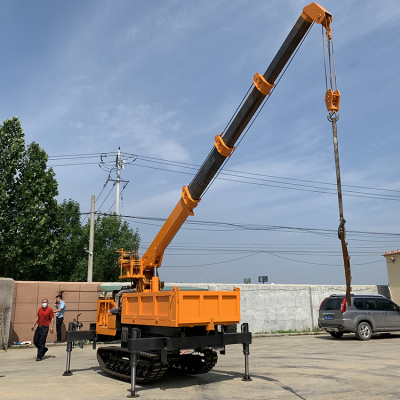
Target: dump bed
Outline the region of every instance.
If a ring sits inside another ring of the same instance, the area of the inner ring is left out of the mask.
[[[207,330],[213,330],[215,325],[236,324],[240,322],[240,289],[236,288],[232,291],[180,291],[178,287],[174,287],[172,291],[124,293],[122,297],[121,318],[121,324],[127,324],[161,326],[170,327],[205,326]],[[112,306],[107,304],[99,304],[98,310],[97,327],[98,333],[107,334],[112,334],[116,327],[114,321],[116,316],[107,312]],[[100,303],[108,303],[108,301],[99,300]]]
[[[239,323],[240,319],[240,291],[237,287],[232,291],[180,291],[178,287],[174,287],[172,291],[129,293],[124,294],[122,302],[121,324],[130,324],[177,327],[203,325],[207,325],[207,329],[214,329],[214,325]]]

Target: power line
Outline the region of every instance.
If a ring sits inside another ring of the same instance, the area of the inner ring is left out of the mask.
[[[96,204],[107,185],[110,180],[110,174],[107,179],[105,184],[103,185],[103,189],[101,189],[101,191],[95,199],[95,204]],[[90,213],[90,210],[89,213],[87,213],[85,217],[82,221],[82,225],[84,224],[86,220]],[[101,205],[99,208],[100,209]],[[108,198],[108,195],[107,196]]]
[[[217,262],[201,264],[193,265],[163,265],[163,268],[191,268],[211,266],[222,264],[229,263],[254,256],[263,253],[268,253],[266,252],[258,252],[243,257]],[[294,262],[303,263],[310,265],[326,266],[331,267],[342,267],[342,265],[322,263],[317,263],[293,259],[277,255],[278,254],[269,254],[274,256]],[[363,263],[352,263],[352,266],[365,265],[377,263],[381,263],[384,261],[382,260],[378,261]]]
[[[111,193],[115,185],[115,181],[113,185],[111,188],[106,197],[103,201],[101,205],[99,207],[97,213],[99,213],[99,211],[107,199]]]
[[[230,170],[225,170],[220,172],[220,175],[223,175],[259,181],[270,182],[272,183],[263,183],[248,181],[237,179],[230,179],[219,176],[215,179],[221,180],[269,187],[273,187],[292,190],[328,194],[337,194],[334,188],[321,187],[295,183],[275,181],[269,179],[265,179],[248,176],[242,176],[250,173],[236,171],[240,175],[229,173]],[[350,190],[343,190],[343,194],[350,197],[368,198],[382,200],[400,201],[400,196],[388,194],[378,194],[366,192]],[[150,166],[136,163],[134,166],[165,171],[194,176],[190,172],[178,171],[165,168]],[[293,181],[307,182],[324,185],[334,185],[334,184],[286,178],[280,177],[280,179],[295,180]],[[370,190],[400,192],[400,191],[389,189],[367,188]],[[361,188],[360,186],[342,185],[343,187],[348,186],[348,187]],[[270,176],[261,174],[254,173],[253,175],[260,176]]]
[[[276,225],[269,225],[242,223],[194,220],[186,220],[184,224],[189,225],[197,225],[209,227],[227,227],[231,231],[240,231],[244,230],[249,231],[295,232],[306,233],[326,234],[336,238],[338,230],[332,229],[295,227]],[[373,236],[377,236],[381,238],[400,238],[400,233],[386,232],[360,231],[354,231],[348,230],[346,234],[360,237]],[[44,214],[70,215],[74,214],[85,215],[90,214],[90,212],[61,212],[39,211],[4,211],[0,211],[0,214],[23,214],[21,215]],[[140,223],[140,221],[149,221],[158,222],[157,227],[161,226],[166,220],[165,218],[121,215],[118,216],[122,219],[135,220],[136,223]],[[94,214],[105,216],[115,216],[115,214],[102,213],[97,211]]]
[[[270,182],[270,184],[260,184],[257,182],[249,182],[241,180],[217,177],[219,179],[243,183],[258,184],[258,185],[276,187],[295,190],[311,191],[332,194],[336,194],[335,189],[335,184],[326,182],[316,181],[255,173],[241,171],[224,169],[220,174],[223,175],[245,179],[250,179],[258,181]],[[128,155],[147,162],[156,163],[183,169],[197,171],[200,165],[186,163],[170,160],[126,153],[121,152],[121,154]],[[381,194],[350,190],[345,190],[347,196],[372,198],[394,200],[399,201],[400,197],[393,194]],[[358,189],[370,190],[382,192],[400,193],[400,190],[377,188],[367,186],[351,185],[342,184],[343,187]],[[193,173],[168,169],[135,163],[134,165],[140,167],[161,170],[169,172],[185,174],[193,176]],[[60,164],[57,166],[70,165],[98,164],[99,163],[93,163]],[[332,186],[331,188],[325,187],[311,186],[318,185]],[[276,179],[291,181],[289,182],[276,181]],[[104,153],[93,153],[97,156]],[[110,152],[109,155],[113,155],[117,153]],[[300,183],[291,183],[293,182],[302,182]],[[296,186],[290,187],[286,185]]]
[[[314,193],[330,194],[335,195],[337,194],[334,188],[322,187],[286,182],[273,181],[268,179],[259,178],[248,176],[237,175],[229,172],[229,170],[221,171],[220,175],[230,176],[238,178],[243,178],[249,180],[237,179],[232,179],[219,176],[215,179],[227,181],[254,185],[259,186],[272,187],[291,190]],[[343,195],[350,197],[395,201],[400,201],[400,196],[389,194],[374,193],[350,190],[342,190]],[[131,165],[144,168],[160,170],[174,173],[178,173],[193,176],[193,174],[189,172],[172,170],[170,169],[145,165],[136,163]],[[400,191],[390,189],[372,188],[368,188],[368,190],[399,192],[400,194]],[[64,165],[73,165],[96,164],[100,163],[76,163],[74,164],[59,164],[59,166]],[[313,182],[314,184],[333,185],[329,183],[323,183],[311,181],[306,182]],[[357,188],[357,186],[343,185],[343,187],[347,186]],[[244,175],[249,173],[243,172],[237,172]],[[255,174],[253,175],[263,176],[263,174]],[[306,180],[298,180],[294,179],[296,181],[304,181]],[[293,178],[281,178],[282,179],[291,179]],[[272,182],[270,183],[262,183],[264,182]]]
[[[129,182],[126,182],[119,194],[120,198],[122,194],[126,187]],[[116,202],[116,200],[115,200],[108,210],[106,214],[110,214],[109,213],[111,209],[114,205]]]

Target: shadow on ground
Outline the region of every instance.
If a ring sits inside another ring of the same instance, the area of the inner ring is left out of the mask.
[[[159,380],[144,384],[137,384],[137,387],[143,390],[150,389],[155,389],[159,388],[161,390],[182,389],[194,386],[194,385],[203,386],[219,382],[243,379],[243,373],[221,370],[216,371],[212,371],[206,374],[198,375],[185,375],[172,371],[167,371],[163,377]],[[274,383],[280,387],[280,388],[289,392],[301,399],[306,400],[305,398],[301,396],[292,388],[283,384],[278,380],[263,375],[251,374],[252,379],[259,379]],[[111,379],[117,379],[99,370],[98,374],[109,377]],[[244,388],[247,383],[243,382]]]
[[[334,338],[329,335],[330,336],[315,336],[315,338],[319,340],[336,341],[361,341],[354,335],[356,334],[344,334],[340,339]],[[388,332],[389,333],[381,333],[373,334],[370,340],[387,340],[398,339],[400,338],[400,334],[392,334]]]
[[[76,372],[89,371],[101,371],[101,367],[99,366],[93,366],[91,367],[79,369],[71,369],[72,373]],[[105,377],[106,376],[110,376],[105,373],[103,373]]]

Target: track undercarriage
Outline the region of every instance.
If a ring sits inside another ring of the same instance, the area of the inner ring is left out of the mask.
[[[136,369],[136,383],[144,383],[160,379],[168,369],[177,373],[184,374],[201,374],[209,372],[217,363],[218,357],[216,351],[209,349],[202,349],[201,352],[194,352],[187,354],[175,353],[169,354],[167,363],[162,363],[160,355],[152,352],[139,352]],[[103,371],[112,376],[118,379],[127,380],[131,380],[131,354],[126,348],[115,346],[109,347],[102,347],[98,349],[97,356],[99,364]]]

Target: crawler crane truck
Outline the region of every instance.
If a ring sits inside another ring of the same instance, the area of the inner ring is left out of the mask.
[[[130,279],[130,285],[98,298],[96,330],[75,332],[68,328],[67,367],[65,375],[71,374],[70,365],[72,342],[84,338],[96,339],[117,338],[121,340],[121,346],[107,346],[98,348],[97,357],[102,370],[115,377],[131,381],[130,397],[137,397],[135,384],[160,379],[168,368],[187,374],[197,374],[209,372],[217,362],[217,349],[223,355],[227,344],[242,344],[245,357],[245,372],[243,380],[251,380],[249,374],[249,346],[252,340],[247,323],[242,324],[240,332],[236,332],[236,326],[240,321],[240,291],[237,287],[230,291],[185,291],[175,287],[171,290],[164,290],[159,278],[159,271],[165,250],[188,217],[194,215],[193,211],[200,201],[202,195],[233,151],[243,133],[273,89],[278,78],[295,53],[313,23],[321,24],[325,28],[327,39],[331,38],[331,14],[318,4],[311,2],[304,10],[264,74],[255,73],[252,86],[225,131],[216,136],[213,148],[190,184],[183,187],[180,199],[148,249],[140,259],[137,253],[119,250],[120,279]],[[325,95],[328,111],[338,111],[340,92],[329,89]]]

